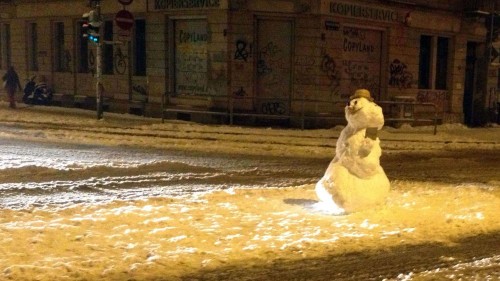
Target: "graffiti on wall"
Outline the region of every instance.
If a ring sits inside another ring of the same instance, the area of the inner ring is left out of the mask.
[[[147,93],[146,86],[139,84],[136,84],[132,85],[132,90],[133,92],[138,94],[142,96],[147,96]]]
[[[245,97],[247,94],[243,86],[242,86],[238,88],[234,91],[233,92],[233,97],[238,98]]]
[[[283,78],[286,74],[288,70],[285,56],[283,54],[283,50],[274,42],[270,41],[263,47],[259,53],[259,58],[257,62],[257,72],[259,81],[260,91],[264,96],[285,96],[288,94],[283,91]]]
[[[423,102],[432,103],[436,105],[438,111],[443,112],[447,110],[448,109],[447,107],[449,99],[449,92],[445,90],[420,90],[418,93],[416,98],[417,102]]]
[[[196,19],[187,19],[185,20],[177,20],[175,24],[174,36],[175,40],[175,56],[174,60],[175,66],[175,89],[177,93],[192,95],[206,95],[219,90],[213,88],[216,84],[209,84],[209,75],[208,71],[209,65],[209,54],[207,47],[210,34],[206,20]],[[217,69],[215,75],[216,80],[221,73],[225,75],[225,70]]]
[[[70,72],[72,73],[73,71],[71,61],[72,63],[72,56],[70,50],[66,49],[64,51],[64,61],[63,65],[64,67],[63,71]]]
[[[374,44],[367,39],[366,31],[358,28],[345,27],[343,30],[344,39],[343,44],[343,48],[344,52],[348,52],[365,53],[370,54],[375,52],[376,48]]]
[[[314,85],[315,83],[315,64],[316,64],[315,60],[309,57],[296,57],[295,62],[295,73],[294,80],[295,78],[295,83],[305,85]]]
[[[117,47],[116,50],[116,54],[115,54],[113,62],[114,64],[115,73],[122,75],[126,73],[127,69],[127,62],[128,58],[122,51],[120,47]]]
[[[272,69],[271,66],[268,65],[265,60],[263,60],[259,59],[257,62],[257,74],[258,72],[259,76],[266,75],[272,73]]]
[[[269,42],[259,53],[259,59],[257,62],[257,73],[260,75],[268,75],[273,73],[273,69],[281,67],[284,63],[282,54],[282,50],[273,42]]]
[[[89,70],[92,74],[95,74],[96,70],[95,61],[95,56],[92,50],[89,50],[88,58],[88,62]]]
[[[403,89],[411,88],[413,83],[413,75],[408,71],[407,66],[406,64],[402,62],[398,59],[394,59],[392,63],[390,65],[390,71],[389,84],[390,86],[399,88],[400,90]]]
[[[343,63],[344,71],[347,75],[348,87],[348,92],[341,95],[342,98],[346,98],[353,92],[357,89],[362,88],[368,89],[371,93],[377,93],[379,86],[379,77],[377,71],[372,71],[368,63],[354,61],[344,60]]]
[[[209,60],[208,61],[208,69],[211,69],[208,73],[208,83],[207,94],[213,96],[222,95],[226,92],[225,88],[227,84],[227,68],[225,62],[225,53],[219,52],[218,54],[217,52],[208,56]]]
[[[399,25],[394,28],[395,35],[394,33],[395,39],[395,45],[398,47],[404,47],[406,44],[406,37],[405,27],[401,25]]]
[[[249,51],[248,43],[244,40],[237,40],[236,43],[236,50],[234,55],[234,59],[237,60],[242,60],[246,62],[251,52],[251,50]]]
[[[380,94],[381,62],[380,61],[382,46],[382,33],[379,31],[353,27],[344,26],[342,29],[343,42],[342,40],[342,60],[340,60],[342,77],[340,84],[340,92],[339,97],[342,99],[348,98],[356,89],[365,88],[369,90],[374,98],[378,98]]]
[[[275,100],[277,101],[268,101],[261,103],[261,111],[263,114],[276,115],[283,115],[287,113],[287,107],[283,101]]]
[[[330,55],[326,54],[324,54],[321,62],[320,69],[326,75],[329,80],[329,86],[331,90],[332,96],[334,96],[338,95],[340,88],[341,75],[336,62]]]

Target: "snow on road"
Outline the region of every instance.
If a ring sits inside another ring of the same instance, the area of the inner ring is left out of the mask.
[[[467,280],[499,278],[500,200],[500,175],[495,172],[500,149],[498,127],[471,129],[458,125],[448,125],[439,127],[436,137],[430,128],[383,129],[381,140],[387,162],[386,171],[391,181],[391,191],[385,206],[342,216],[332,216],[317,212],[311,207],[317,202],[312,183],[271,187],[274,180],[268,173],[266,188],[241,189],[233,179],[221,190],[208,193],[194,193],[188,197],[154,196],[132,199],[128,198],[70,205],[33,205],[20,209],[0,208],[0,280],[281,280],[389,279],[394,280],[452,280],[459,276]],[[105,113],[105,120],[96,121],[94,112],[72,109],[30,107],[12,111],[0,103],[0,137],[5,143],[19,141],[84,145],[90,146],[96,155],[60,155],[56,148],[49,159],[30,157],[28,150],[21,164],[6,160],[0,169],[15,179],[1,178],[1,190],[8,190],[10,184],[28,185],[31,181],[50,185],[51,179],[62,177],[52,170],[46,174],[37,167],[31,175],[22,163],[45,161],[41,166],[54,164],[63,175],[76,181],[102,180],[108,172],[150,175],[151,170],[134,170],[136,164],[156,160],[154,155],[150,160],[141,158],[152,151],[171,150],[195,152],[207,174],[211,173],[210,156],[221,152],[238,157],[244,155],[289,156],[296,159],[329,159],[333,156],[334,144],[340,129],[307,131],[199,125],[182,122],[167,122],[163,124],[156,119]],[[112,162],[113,154],[97,145],[116,147],[132,147],[143,152],[128,154],[129,148],[122,148],[127,157],[117,154]],[[78,174],[68,175],[64,167],[79,167]],[[110,162],[118,166],[111,169],[104,164]],[[20,172],[24,178],[16,178],[16,172]],[[79,160],[71,164],[72,156]]]

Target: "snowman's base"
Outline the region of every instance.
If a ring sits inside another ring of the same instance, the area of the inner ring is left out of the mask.
[[[339,207],[335,204],[327,203],[328,202],[319,201],[311,206],[311,209],[315,212],[316,212],[327,215],[344,215],[345,213],[344,209],[343,209]]]
[[[360,178],[352,174],[344,167],[338,163],[333,163],[334,166],[329,168],[324,176],[316,185],[315,190],[320,202],[329,206],[332,212],[337,212],[338,209],[348,213],[364,210],[378,206],[384,203],[390,188],[390,183],[383,170],[367,179]]]

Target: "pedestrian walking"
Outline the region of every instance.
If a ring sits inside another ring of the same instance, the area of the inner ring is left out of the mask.
[[[20,84],[19,77],[15,70],[13,66],[10,66],[7,71],[2,78],[3,82],[3,86],[5,90],[6,90],[8,95],[9,103],[10,108],[16,108],[16,106],[15,95],[17,87],[22,92],[22,88]]]

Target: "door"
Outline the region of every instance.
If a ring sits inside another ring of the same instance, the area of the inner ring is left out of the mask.
[[[256,107],[258,113],[274,115],[288,115],[290,110],[291,89],[292,53],[292,37],[293,23],[291,20],[279,19],[259,19],[257,23],[257,45],[256,80]]]

